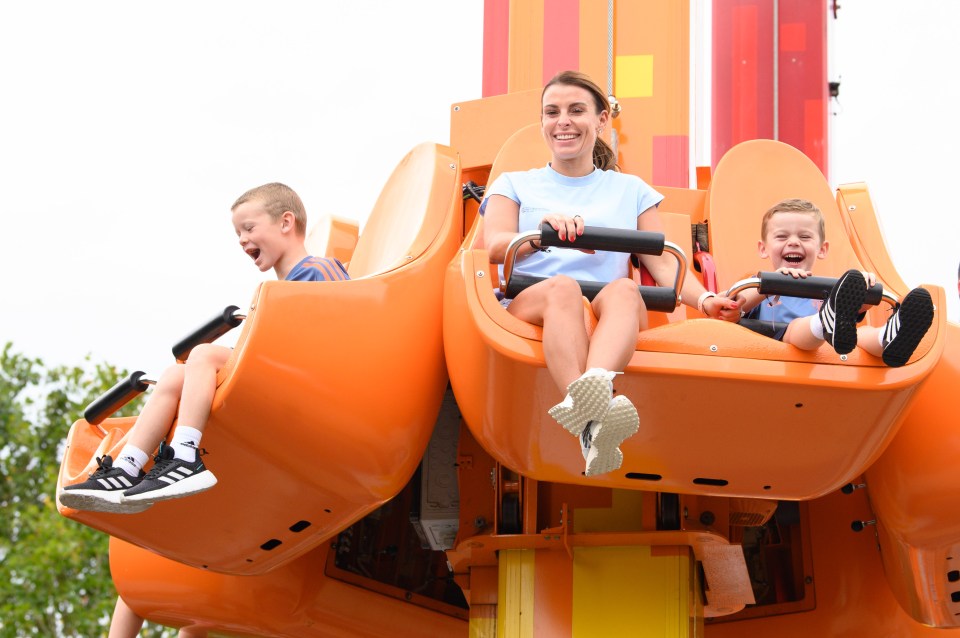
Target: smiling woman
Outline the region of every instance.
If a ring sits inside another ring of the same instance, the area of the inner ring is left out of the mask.
[[[588,77],[580,72],[564,71],[547,83],[541,97],[541,134],[552,156],[548,166],[530,171],[502,173],[489,188],[481,210],[484,215],[484,240],[492,263],[504,263],[508,245],[521,233],[549,224],[568,249],[543,249],[532,242],[520,249],[516,269],[544,279],[504,301],[509,313],[522,320],[543,327],[544,358],[552,379],[566,398],[548,411],[563,428],[579,439],[588,477],[619,469],[623,459],[619,444],[638,431],[639,415],[626,395],[613,396],[613,380],[634,354],[638,332],[647,327],[646,306],[630,273],[628,256],[623,253],[574,249],[586,226],[662,233],[663,225],[656,208],[663,197],[638,177],[616,172],[614,153],[599,136],[611,113],[605,93]],[[686,278],[681,298],[715,317],[733,301],[705,296],[705,290],[694,278]],[[671,286],[677,270],[668,253],[636,256],[660,285]],[[584,320],[583,293],[577,280],[606,283],[589,305],[589,311],[599,319],[595,330],[589,335]]]

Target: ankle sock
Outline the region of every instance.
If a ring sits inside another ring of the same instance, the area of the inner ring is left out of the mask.
[[[197,449],[202,436],[201,431],[191,427],[178,425],[175,430],[171,442],[171,446],[174,451],[174,457],[181,460],[189,462],[196,462],[196,457]]]
[[[129,443],[124,445],[113,464],[113,467],[119,468],[132,477],[137,478],[144,465],[149,457],[145,452]]]
[[[823,340],[824,336],[823,326],[818,313],[811,316],[811,320],[809,325],[812,335],[818,339]]]

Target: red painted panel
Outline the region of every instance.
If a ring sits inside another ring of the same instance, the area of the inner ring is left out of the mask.
[[[806,24],[802,23],[781,23],[779,33],[779,48],[781,52],[789,52],[793,51],[800,52],[806,50]]]
[[[779,139],[801,150],[827,174],[827,124],[828,90],[826,40],[826,12],[821,2],[815,0],[780,2],[781,45],[778,57],[779,85]],[[796,39],[802,31],[803,46],[797,46]]]
[[[580,0],[552,0],[544,3],[543,63],[542,74],[544,85],[558,72],[570,69],[579,69]]]
[[[509,17],[509,0],[484,0],[483,50],[482,97],[488,97],[507,93],[508,87]]]
[[[685,135],[676,135],[672,136],[653,136],[653,152],[654,162],[652,180],[654,186],[690,187],[689,168],[689,137]]]
[[[737,143],[750,139],[773,137],[773,16],[772,3],[768,0],[714,0],[712,38],[713,65],[712,162],[714,166],[723,154]]]

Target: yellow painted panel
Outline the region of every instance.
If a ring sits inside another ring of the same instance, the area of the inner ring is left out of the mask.
[[[610,508],[577,508],[573,519],[574,533],[599,532],[637,532],[643,530],[642,517],[644,501],[648,499],[655,498],[653,493],[636,490],[613,489],[612,494],[612,503]]]
[[[599,636],[607,638],[693,638],[692,630],[699,624],[691,621],[691,599],[694,580],[689,550],[682,548],[668,552],[659,551],[653,556],[649,547],[579,547],[574,550],[573,580],[574,604],[572,623],[572,638]]]
[[[534,602],[534,584],[535,550],[503,550],[499,556],[499,592],[497,612],[497,637],[502,638],[533,638]]]
[[[654,55],[626,55],[624,56],[617,56],[615,66],[615,95],[620,99],[643,97],[653,97],[654,71]]]

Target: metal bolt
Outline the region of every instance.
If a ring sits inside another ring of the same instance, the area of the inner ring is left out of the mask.
[[[855,206],[857,205],[849,205],[848,208],[849,211],[855,211],[857,207]]]
[[[711,345],[709,349],[710,349],[711,352],[717,352],[718,350],[718,346],[716,345]]]
[[[476,272],[476,277],[481,278],[483,278],[485,275],[484,271],[481,270]]]
[[[450,163],[448,167],[455,170],[456,169],[456,165],[454,163]]]
[[[453,107],[453,109],[456,113],[457,112],[461,110],[461,107],[458,105],[457,105]]]
[[[841,355],[840,356],[841,361],[846,361],[848,358],[849,357],[845,354]]]

